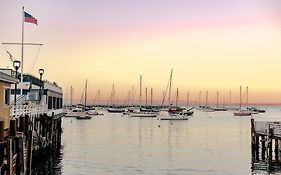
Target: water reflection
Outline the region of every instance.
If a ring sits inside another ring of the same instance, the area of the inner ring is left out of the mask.
[[[41,156],[41,157],[36,159],[36,163],[37,163],[35,167],[33,167],[32,174],[33,175],[44,175],[48,174],[53,175],[58,175],[62,174],[62,170],[63,164],[62,165],[63,153],[63,148],[61,145],[57,150],[53,150],[55,151],[50,155],[45,157],[46,156]]]

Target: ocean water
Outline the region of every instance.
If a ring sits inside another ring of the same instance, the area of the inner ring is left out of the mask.
[[[228,175],[267,174],[267,172],[257,171],[252,172],[251,157],[250,117],[234,117],[232,111],[222,112],[204,112],[195,110],[194,115],[189,117],[188,121],[160,121],[155,118],[133,118],[119,114],[110,114],[105,111],[100,111],[105,114],[102,116],[95,116],[90,120],[77,120],[74,118],[63,118],[62,148],[58,163],[54,164],[55,169],[52,174],[79,175],[90,175],[94,174],[101,175],[130,175],[134,174],[147,175],[197,175],[201,174],[216,175]],[[281,107],[266,107],[268,111],[264,114],[259,114],[251,116],[256,120],[281,121]]]

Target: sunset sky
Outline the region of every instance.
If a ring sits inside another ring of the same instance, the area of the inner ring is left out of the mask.
[[[240,84],[244,87],[249,86],[250,102],[257,103],[281,103],[281,0],[275,0],[149,0],[50,0],[46,1],[30,0],[0,0],[0,42],[21,42],[22,5],[26,11],[38,19],[38,26],[33,24],[25,23],[25,42],[43,43],[37,58],[38,47],[26,46],[24,71],[36,75],[40,67],[45,69],[44,78],[56,82],[63,87],[67,100],[71,84],[74,89],[74,98],[79,101],[87,78],[89,82],[88,92],[90,102],[100,88],[102,98],[106,101],[109,97],[112,86],[114,82],[119,101],[123,101],[131,87],[138,88],[139,75],[143,75],[143,87],[154,88],[155,100],[160,100],[166,87],[171,69],[174,68],[173,85],[173,97],[177,87],[180,92],[180,99],[184,101],[188,90],[190,91],[191,100],[195,101],[199,91],[202,90],[202,101],[206,90],[209,90],[209,102],[215,101],[216,90],[221,92],[221,96],[228,100],[228,91],[232,90],[234,102],[237,98]],[[0,46],[0,67],[12,67],[5,49],[9,50],[15,57],[20,59],[21,54],[19,46]]]

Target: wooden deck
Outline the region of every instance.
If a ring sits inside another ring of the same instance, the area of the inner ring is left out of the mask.
[[[274,122],[258,121],[254,121],[254,119],[251,119],[251,135],[252,157],[252,168],[255,169],[263,170],[272,171],[277,167],[281,167],[281,122]]]

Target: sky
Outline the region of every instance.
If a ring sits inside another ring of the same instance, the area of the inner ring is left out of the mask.
[[[281,82],[278,78],[281,73],[281,0],[275,0],[175,0],[50,0],[46,1],[26,0],[0,0],[0,42],[21,42],[22,5],[27,12],[38,19],[38,26],[33,24],[25,23],[25,42],[40,43],[44,44],[40,49],[36,46],[26,46],[24,56],[24,72],[33,74],[38,76],[38,68],[45,68],[44,78],[56,82],[64,89],[65,99],[69,101],[70,85],[74,90],[74,100],[79,101],[84,88],[86,79],[88,79],[88,93],[89,101],[93,101],[99,88],[103,101],[108,101],[113,83],[116,90],[116,97],[121,105],[132,87],[139,91],[139,75],[143,75],[143,100],[144,98],[144,88],[153,88],[154,100],[162,101],[162,94],[167,85],[171,69],[173,68],[172,96],[174,100],[176,88],[179,88],[179,99],[184,102],[189,90],[191,101],[196,101],[199,91],[202,90],[202,102],[205,91],[208,90],[210,103],[215,101],[216,91],[220,92],[220,102],[224,97],[226,104],[229,100],[229,91],[232,91],[232,102],[238,101],[239,86],[249,87],[249,103],[281,103]],[[0,50],[0,67],[12,67],[5,50],[10,51],[14,57],[20,59],[21,53],[19,46],[1,45]],[[139,92],[134,96],[136,101],[139,97]]]

